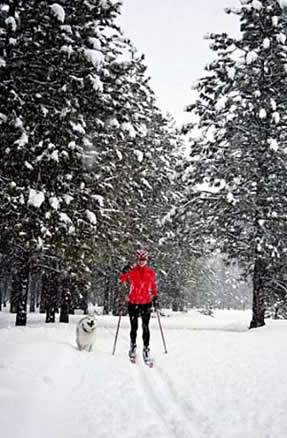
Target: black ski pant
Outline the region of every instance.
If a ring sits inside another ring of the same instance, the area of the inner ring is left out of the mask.
[[[130,339],[132,344],[136,344],[137,333],[138,327],[138,318],[141,317],[142,321],[142,335],[144,348],[149,346],[150,336],[149,324],[152,308],[152,303],[142,304],[136,304],[128,303],[128,312],[130,319],[131,330],[130,333]]]

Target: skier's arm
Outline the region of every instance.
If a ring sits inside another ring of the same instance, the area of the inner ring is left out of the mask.
[[[120,279],[121,283],[126,283],[129,279],[129,273],[122,273]]]
[[[156,274],[154,272],[153,282],[152,280],[151,289],[153,298],[158,297],[158,291],[156,278]]]
[[[152,297],[152,301],[155,312],[156,311],[159,309],[159,303],[158,294],[156,278],[156,274],[154,274],[154,278],[151,287]]]
[[[129,273],[130,274],[131,267],[128,265],[123,268],[122,273],[120,279],[121,283],[124,283],[130,280],[131,280]]]

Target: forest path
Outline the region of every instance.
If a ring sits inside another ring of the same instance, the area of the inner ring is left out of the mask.
[[[116,354],[111,355],[116,328],[99,324],[95,349],[90,353],[85,351],[79,352],[74,344],[74,333],[75,325],[63,326],[45,326],[41,328],[43,342],[33,345],[38,352],[37,371],[32,374],[33,366],[32,361],[34,354],[29,358],[29,346],[25,344],[24,337],[21,347],[21,355],[26,357],[26,365],[23,377],[29,377],[30,385],[25,388],[27,400],[22,410],[22,418],[11,430],[11,438],[36,437],[47,438],[51,436],[58,438],[66,437],[69,429],[69,438],[82,438],[92,434],[98,438],[106,438],[111,435],[117,436],[154,438],[178,438],[197,437],[198,435],[193,425],[193,409],[188,405],[184,405],[179,394],[173,389],[174,384],[168,381],[159,365],[160,359],[165,357],[159,336],[154,336],[153,349],[155,353],[155,367],[150,369],[143,362],[140,348],[137,364],[133,365],[128,361],[127,352],[129,344],[129,328],[125,323],[121,328]]]

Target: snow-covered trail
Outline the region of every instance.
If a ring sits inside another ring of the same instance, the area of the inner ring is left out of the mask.
[[[175,390],[174,386],[160,367],[156,365],[151,372],[147,372],[145,365],[141,362],[138,367],[134,367],[134,377],[137,391],[151,411],[149,418],[152,419],[152,428],[158,428],[157,435],[169,438],[187,438],[200,436],[199,431],[198,422],[192,405],[184,401],[184,398]]]
[[[85,438],[89,436],[100,438],[188,438],[243,438],[255,438],[285,438],[287,434],[287,381],[286,374],[287,356],[286,347],[287,323],[283,321],[271,322],[269,327],[251,331],[247,330],[249,315],[236,319],[202,317],[195,314],[162,319],[169,354],[164,354],[162,342],[156,319],[151,320],[152,337],[151,348],[156,363],[153,369],[144,366],[141,356],[141,335],[138,340],[138,359],[135,365],[129,363],[127,356],[129,341],[129,322],[123,317],[115,357],[112,353],[117,317],[99,317],[96,346],[93,352],[78,351],[75,346],[75,325],[80,316],[73,316],[69,325],[61,324],[45,325],[40,319],[44,316],[34,315],[26,328],[14,327],[14,316],[0,312],[0,347],[3,354],[0,358],[0,429],[2,438],[49,438]]]

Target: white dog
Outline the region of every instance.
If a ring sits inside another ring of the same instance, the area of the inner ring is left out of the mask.
[[[80,350],[86,350],[90,352],[92,349],[95,342],[96,334],[96,319],[94,315],[87,315],[82,318],[77,324],[76,331],[76,342],[79,349]]]

